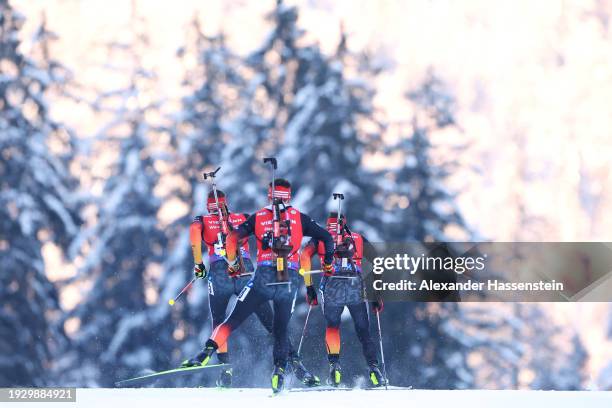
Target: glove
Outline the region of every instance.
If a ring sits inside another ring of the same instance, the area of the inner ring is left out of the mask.
[[[196,278],[206,278],[208,274],[208,273],[203,263],[199,263],[194,265],[194,274]]]
[[[384,308],[384,304],[382,300],[376,300],[371,303],[372,310],[376,313],[380,313],[382,312]]]
[[[324,263],[323,266],[324,276],[330,277],[331,276],[334,274],[334,269],[332,264],[328,264]]]
[[[311,306],[317,306],[318,304],[318,300],[317,293],[315,289],[312,285],[306,287],[306,299],[307,303]]]
[[[227,270],[228,275],[233,278],[238,276],[241,272],[240,267],[238,260],[239,259],[234,259],[233,263],[228,260],[228,262],[229,262]]]

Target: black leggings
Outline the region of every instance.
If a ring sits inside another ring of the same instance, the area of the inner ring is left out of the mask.
[[[225,343],[232,332],[239,327],[242,322],[255,311],[259,311],[263,304],[270,306],[268,302],[272,299],[273,307],[273,321],[271,327],[271,332],[274,338],[273,356],[275,365],[285,367],[289,358],[296,356],[288,336],[288,327],[295,302],[298,284],[296,279],[290,289],[285,285],[273,286],[266,286],[266,283],[272,281],[270,277],[276,275],[275,269],[268,267],[260,267],[254,277],[245,287],[239,295],[233,309],[223,323],[216,329],[211,338],[220,346]]]
[[[208,297],[213,329],[223,323],[226,318],[226,313],[227,307],[233,295],[238,295],[251,279],[247,278],[230,278],[227,274],[227,263],[224,261],[217,261],[211,265],[211,274],[209,278],[209,295]],[[253,311],[267,332],[273,335],[274,327],[274,313],[272,307],[268,301],[264,301],[259,304],[255,310],[249,310],[250,315]],[[221,354],[219,359],[228,364],[229,360],[226,344],[219,351]],[[295,352],[289,340],[287,340],[289,353],[290,357],[295,357]],[[254,270],[250,261],[246,262],[249,271]]]
[[[226,319],[226,310],[231,298],[232,294],[224,293],[226,294],[217,294],[209,296],[209,302],[212,320],[212,325],[214,329]],[[263,302],[254,312],[260,322],[268,333],[272,334],[274,315],[273,310],[269,302]]]
[[[362,345],[363,354],[368,364],[377,364],[377,354],[376,347],[369,330],[369,319],[367,307],[365,301],[360,303],[343,306],[329,305],[324,305],[324,315],[326,322],[328,328],[339,328],[341,321],[341,316],[345,306],[347,307],[352,317],[357,336]]]

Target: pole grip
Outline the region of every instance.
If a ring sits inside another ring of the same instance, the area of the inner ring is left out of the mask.
[[[271,163],[272,166],[276,171],[277,167],[277,159],[274,157],[268,157],[263,159],[264,164],[269,163]]]
[[[208,178],[213,178],[215,177],[217,172],[221,169],[220,165],[217,169],[211,172],[206,173],[206,172],[203,173],[203,177],[205,181]]]

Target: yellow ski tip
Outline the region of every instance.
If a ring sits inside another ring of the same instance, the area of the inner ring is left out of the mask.
[[[176,302],[172,299],[171,298],[168,302],[170,306],[173,306],[175,303]]]

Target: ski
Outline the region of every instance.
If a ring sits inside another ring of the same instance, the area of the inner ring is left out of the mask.
[[[323,386],[318,387],[306,388],[294,388],[289,390],[289,392],[310,392],[319,391],[323,392],[334,391],[371,391],[376,390],[380,391],[389,390],[412,390],[412,386],[408,387],[390,386],[386,388],[383,386],[379,387],[357,388],[341,387]]]
[[[406,387],[394,386],[390,386],[384,387],[386,386],[382,386],[378,387],[375,387],[363,388],[363,390],[370,391],[379,391],[390,390],[388,391],[397,390],[413,390],[412,386]]]
[[[115,382],[115,387],[121,387],[129,385],[132,386],[146,383],[152,380],[156,380],[165,377],[186,375],[199,370],[210,368],[216,368],[225,366],[229,366],[231,364],[214,364],[216,365],[199,366],[193,367],[177,368],[153,373],[146,375],[140,376],[119,381]]]
[[[350,391],[355,390],[352,388],[344,387],[322,386],[317,386],[319,387],[303,388],[294,388],[289,390],[289,392],[311,392],[318,391],[322,392],[331,391]]]

